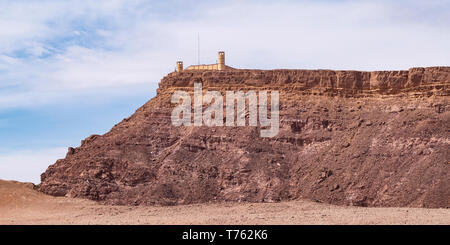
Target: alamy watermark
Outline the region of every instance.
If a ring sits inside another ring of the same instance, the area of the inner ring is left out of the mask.
[[[260,134],[261,137],[273,137],[277,135],[279,130],[279,91],[270,91],[270,118],[268,118],[268,110],[267,91],[258,91],[258,97],[256,91],[226,91],[225,96],[225,102],[226,106],[225,111],[226,115],[225,126],[246,126],[246,104],[248,104],[248,126],[258,126],[258,120],[261,127]],[[171,117],[172,125],[177,126],[224,126],[223,113],[224,115],[224,100],[222,94],[218,91],[209,91],[203,92],[201,83],[194,83],[194,87],[193,104],[189,92],[178,90],[173,93],[171,99],[171,103],[179,103],[172,112]],[[203,110],[204,104],[210,106]],[[192,103],[193,105],[193,123],[192,120]]]

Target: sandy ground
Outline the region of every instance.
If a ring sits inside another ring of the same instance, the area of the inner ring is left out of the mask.
[[[346,207],[323,204],[303,200],[277,203],[235,203],[205,204],[167,207],[137,207],[100,205],[92,201],[62,197],[57,198],[45,195],[32,189],[32,184],[4,181],[0,181],[0,224],[232,224],[366,224],[450,224],[450,209],[395,208],[376,208]]]

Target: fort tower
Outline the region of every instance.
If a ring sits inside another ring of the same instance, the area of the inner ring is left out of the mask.
[[[218,54],[218,70],[224,70],[225,68],[225,52],[223,51],[219,51]]]
[[[176,71],[179,72],[183,71],[183,62],[181,61],[177,61],[176,64]]]

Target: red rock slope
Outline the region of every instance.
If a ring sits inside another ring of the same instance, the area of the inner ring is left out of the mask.
[[[161,80],[157,96],[149,101],[128,118],[116,125],[106,135],[94,135],[84,140],[79,148],[69,148],[67,156],[49,167],[41,176],[40,190],[50,195],[80,197],[113,204],[138,205],[170,205],[222,201],[268,202],[304,198],[334,204],[372,206],[450,207],[450,67],[432,67],[428,68],[414,68],[407,71],[388,71],[372,72],[317,70],[241,70],[219,71],[187,71],[169,74]],[[258,127],[173,127],[169,119],[173,106],[170,102],[170,95],[177,89],[192,91],[194,82],[202,82],[205,90],[280,90],[280,132],[274,138],[260,138]]]

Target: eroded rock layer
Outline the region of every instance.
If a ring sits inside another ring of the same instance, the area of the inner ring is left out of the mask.
[[[110,204],[137,205],[170,205],[220,201],[269,202],[302,198],[335,204],[371,206],[450,207],[450,67],[431,67],[427,68],[413,68],[407,71],[386,71],[372,72],[317,70],[241,70],[219,71],[186,71],[170,74],[161,80],[157,96],[103,135],[93,135],[84,140],[79,148],[69,148],[66,158],[58,160],[41,175],[40,190],[50,195],[88,198]],[[278,135],[272,138],[260,138],[260,127],[173,127],[169,117],[175,105],[170,103],[171,94],[176,90],[192,91],[195,82],[201,82],[204,90],[217,90],[223,93],[227,90],[280,90],[280,127]]]

